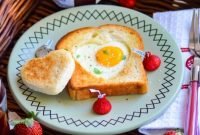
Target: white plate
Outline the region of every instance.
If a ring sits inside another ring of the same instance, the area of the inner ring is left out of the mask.
[[[120,133],[135,129],[152,120],[155,118],[165,110],[175,98],[179,91],[179,90],[183,76],[183,63],[179,48],[169,34],[158,24],[149,17],[136,11],[120,7],[103,5],[94,5],[90,6],[85,6],[64,10],[47,17],[37,23],[24,33],[22,37],[18,41],[15,46],[10,57],[8,69],[8,80],[13,95],[17,102],[24,111],[30,111],[39,112],[38,120],[43,124],[55,130],[66,133],[93,134],[111,134]],[[65,91],[56,96],[50,96],[35,92],[27,88],[23,83],[20,76],[20,70],[23,64],[28,60],[34,57],[35,51],[49,39],[54,40],[54,47],[57,41],[64,35],[72,30],[87,26],[98,26],[103,24],[118,24],[127,26],[136,29],[141,35],[145,45],[145,49],[159,56],[162,62],[160,68],[154,72],[148,73],[149,85],[149,92],[144,95],[131,95],[127,96],[107,97],[111,102],[113,107],[111,112],[109,114],[101,116],[92,113],[91,106],[96,99],[91,99],[83,101],[73,101],[70,99]]]

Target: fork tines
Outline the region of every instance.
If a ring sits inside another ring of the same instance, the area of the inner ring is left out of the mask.
[[[199,22],[200,14],[200,10],[194,9],[193,12],[192,27],[190,32],[192,37],[194,37],[189,40],[193,39],[191,40],[194,40],[189,42],[194,42],[192,43],[193,45],[194,51],[196,55],[200,57],[200,50],[199,35]]]

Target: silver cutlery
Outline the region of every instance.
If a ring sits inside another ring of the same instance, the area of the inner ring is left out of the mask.
[[[42,57],[46,55],[51,51],[52,51],[51,46],[53,42],[54,41],[49,39],[46,43],[37,49],[35,53],[35,57]]]
[[[192,73],[190,85],[188,102],[187,109],[187,115],[185,124],[184,129],[184,134],[187,135],[196,135],[200,134],[198,132],[198,86],[200,78],[200,51],[199,32],[199,15],[200,11],[198,10],[193,10],[192,22],[189,35],[189,48],[191,52],[194,56],[194,61],[192,69]]]

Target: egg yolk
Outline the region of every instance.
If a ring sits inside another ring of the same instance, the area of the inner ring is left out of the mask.
[[[118,47],[110,46],[106,46],[108,47],[104,47],[98,50],[96,54],[96,58],[98,62],[102,65],[107,67],[111,67],[117,65],[121,61],[123,57],[123,53],[121,49]]]

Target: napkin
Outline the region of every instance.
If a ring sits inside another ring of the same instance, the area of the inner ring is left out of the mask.
[[[178,95],[175,100],[165,112],[158,118],[152,122],[149,123],[143,126],[138,131],[146,135],[163,135],[167,130],[176,129],[183,129],[186,113],[186,106],[188,98],[188,89],[190,78],[190,74],[191,66],[193,62],[193,57],[188,48],[189,34],[191,23],[193,10],[191,9],[187,9],[189,10],[170,11],[164,12],[158,12],[153,15],[154,20],[164,27],[171,35],[173,37],[177,44],[180,48],[182,56],[183,61],[185,66],[184,73],[184,78],[182,84],[182,86]]]

